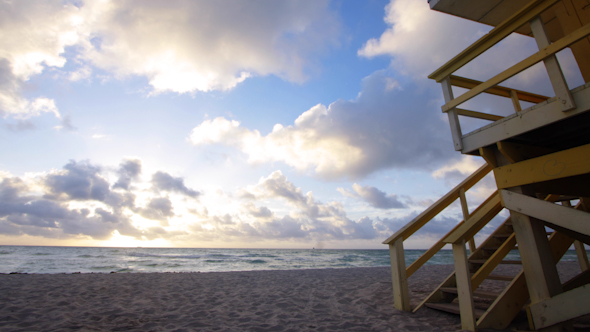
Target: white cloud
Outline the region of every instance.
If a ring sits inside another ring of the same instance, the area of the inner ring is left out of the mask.
[[[109,70],[120,76],[138,75],[147,77],[155,92],[171,91],[180,93],[230,89],[252,75],[275,75],[294,82],[302,82],[306,77],[306,69],[319,50],[325,50],[326,45],[335,45],[339,23],[335,15],[328,7],[328,1],[262,1],[251,3],[236,1],[195,1],[183,0],[167,1],[164,7],[160,1],[107,1],[93,4],[91,10],[94,15],[89,20],[94,39],[87,41],[87,52],[84,57],[100,68]]]
[[[42,96],[30,99],[22,96],[23,85],[34,75],[40,74],[47,67],[59,68],[64,66],[66,59],[63,55],[65,47],[76,44],[79,40],[76,18],[79,12],[78,8],[70,4],[65,4],[61,1],[13,1],[1,3],[0,12],[0,115],[23,119],[39,115],[44,112],[49,112],[59,116],[58,110],[53,100]]]
[[[453,156],[447,124],[442,120],[437,106],[431,102],[438,99],[432,92],[417,88],[410,82],[403,89],[391,88],[393,80],[386,71],[379,71],[364,79],[362,92],[355,101],[338,100],[327,107],[319,104],[304,112],[290,126],[276,125],[271,133],[263,137],[258,131],[241,127],[238,121],[219,118],[205,121],[193,129],[189,137],[190,142],[199,147],[216,143],[235,147],[247,155],[250,163],[281,161],[301,171],[312,169],[321,178],[332,179],[344,177],[359,178],[381,169],[394,168],[414,168],[429,169]]]
[[[106,70],[119,79],[134,75],[147,78],[155,93],[170,91],[178,93],[231,89],[250,76],[276,75],[291,82],[303,82],[316,65],[317,56],[338,43],[339,21],[335,13],[329,8],[327,0],[313,1],[260,1],[253,3],[238,1],[172,0],[163,5],[161,1],[135,1],[87,0],[69,4],[62,1],[30,0],[3,2],[0,9],[0,115],[23,119],[49,112],[59,116],[54,100],[43,96],[26,99],[22,93],[23,87],[30,78],[43,72],[47,67],[62,68],[69,61],[75,60],[72,71],[61,76],[73,81],[91,79],[93,66]],[[66,57],[65,52],[69,45],[71,54]]]
[[[425,1],[405,0],[392,0],[386,7],[385,21],[389,26],[385,32],[377,39],[370,39],[358,52],[359,56],[370,57],[385,55],[392,56],[392,67],[403,73],[423,79],[432,71],[450,59],[478,38],[481,32],[489,29],[479,24],[441,13],[430,10],[428,5]]]

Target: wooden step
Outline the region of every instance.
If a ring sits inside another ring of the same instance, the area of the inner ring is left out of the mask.
[[[509,282],[513,280],[514,278],[514,276],[499,275],[495,275],[492,274],[488,275],[486,279],[496,280],[503,281],[507,281]]]
[[[473,292],[473,295],[479,297],[492,299],[496,299],[500,294],[499,292],[481,291],[477,290]],[[458,294],[457,288],[453,287],[441,287],[440,290],[444,292],[454,294]]]
[[[501,233],[499,234],[494,234],[493,237],[496,238],[505,239],[511,236],[514,233]]]
[[[460,309],[458,304],[454,303],[425,303],[424,305],[427,307],[434,309],[443,311],[459,315],[460,313]],[[485,312],[485,310],[475,308],[475,315],[477,319],[481,317]]]
[[[518,260],[502,260],[500,264],[522,264],[522,261]],[[471,259],[470,258],[469,263],[478,264],[482,264],[482,265],[488,260],[484,259]]]
[[[478,249],[489,251],[495,251],[499,249],[501,247],[486,247],[484,248],[480,248]],[[514,250],[518,249],[518,245],[511,249]]]

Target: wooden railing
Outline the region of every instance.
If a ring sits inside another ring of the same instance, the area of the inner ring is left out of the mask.
[[[466,222],[461,222],[447,234],[436,243],[419,258],[406,268],[403,242],[420,229],[456,200],[460,198],[461,206],[463,211],[464,219],[468,221],[474,216],[481,214],[482,205],[470,214],[468,208],[465,196],[465,192],[476,184],[492,170],[491,165],[485,164],[449,192],[426,210],[382,243],[389,245],[391,262],[393,288],[395,307],[400,310],[410,311],[409,294],[407,283],[407,279],[447,244],[443,241]],[[471,243],[471,250],[475,251],[475,244],[470,237]],[[497,192],[495,194],[491,196],[497,196]]]
[[[544,96],[499,86],[499,84],[540,62],[544,62],[547,71],[560,109],[564,112],[577,108],[556,58],[555,54],[590,35],[590,24],[583,26],[551,44],[540,16],[541,13],[555,5],[560,0],[534,0],[506,20],[430,75],[429,77],[441,83],[445,100],[442,110],[448,115],[455,149],[459,152],[463,150],[462,134],[459,116],[465,116],[494,121],[501,120],[501,116],[456,108],[460,105],[482,93],[486,93],[511,98],[516,113],[521,111],[520,101],[539,103],[549,98]],[[452,75],[458,70],[524,25],[529,23],[540,51],[532,55],[484,82]],[[468,91],[456,98],[453,96],[452,85],[468,89]]]

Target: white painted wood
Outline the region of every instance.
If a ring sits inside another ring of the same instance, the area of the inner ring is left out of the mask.
[[[471,280],[467,255],[465,245],[465,241],[461,241],[460,243],[453,244],[453,254],[455,265],[455,273],[457,284],[457,288],[460,311],[462,330],[476,331],[476,320],[475,309],[473,299]]]
[[[407,283],[405,260],[403,245],[403,238],[400,238],[392,244],[389,245],[392,277],[392,281],[394,300],[394,305],[396,309],[406,311],[411,311],[409,299],[409,291]]]
[[[462,134],[459,118],[457,113],[456,108],[453,108],[447,112],[448,117],[453,141],[455,150],[459,151],[463,149],[463,145],[461,140]],[[446,104],[454,99],[450,77],[450,75],[441,81],[441,84],[445,101]]]
[[[590,313],[590,285],[585,285],[563,293],[546,300],[531,304],[528,309],[529,315],[531,317],[536,329],[542,329],[575,318],[585,315]]]
[[[590,35],[590,25],[586,25],[568,35],[551,44],[545,48],[523,60],[493,77],[452,100],[441,107],[442,111],[446,112],[464,103],[491,88],[503,82],[542,61],[582,39],[586,38],[586,36]]]
[[[462,139],[463,147],[462,153],[470,153],[475,151],[482,147],[488,146],[495,143],[562,120],[581,114],[590,110],[590,84],[586,84],[585,86],[572,90],[572,95],[578,108],[567,112],[562,112],[558,104],[557,100],[553,99],[522,111],[517,114],[513,114],[495,122],[464,135]]]
[[[535,198],[505,190],[499,190],[503,204],[507,209],[521,213],[547,222],[585,235],[590,236],[590,213],[578,210],[548,202]]]
[[[562,111],[567,111],[575,108],[576,106],[558,61],[555,55],[551,55],[543,60],[556,96],[559,101],[559,106]],[[539,15],[530,22],[531,28],[539,49],[539,51],[550,45],[550,41],[543,23]]]

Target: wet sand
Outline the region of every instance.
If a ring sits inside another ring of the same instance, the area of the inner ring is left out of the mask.
[[[201,273],[125,273],[103,274],[20,274],[0,275],[0,331],[345,331],[460,331],[460,317],[426,308],[414,314],[394,309],[389,266],[373,268]],[[454,268],[449,265],[429,265],[422,268],[409,279],[412,306],[416,305],[432,291]],[[565,280],[580,272],[577,263],[560,263],[561,278]],[[526,317],[520,317],[507,331],[526,328]],[[515,274],[520,267],[506,266],[503,274]],[[491,290],[507,283],[485,285]]]

